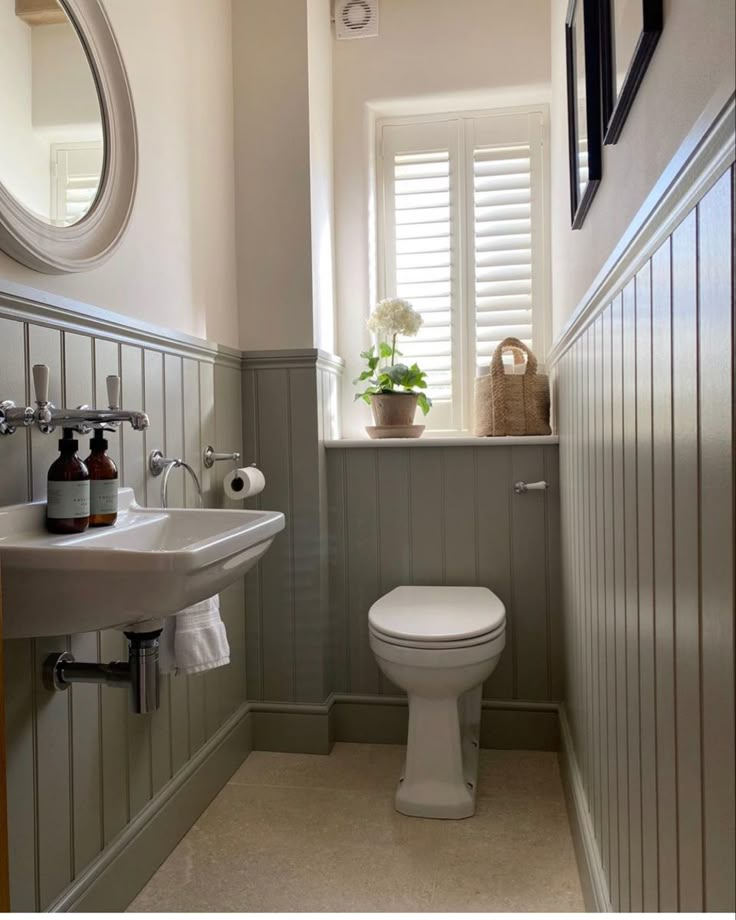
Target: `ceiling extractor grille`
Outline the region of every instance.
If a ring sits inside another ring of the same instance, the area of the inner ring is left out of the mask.
[[[336,36],[339,40],[378,37],[378,0],[336,0],[335,11],[335,22]]]

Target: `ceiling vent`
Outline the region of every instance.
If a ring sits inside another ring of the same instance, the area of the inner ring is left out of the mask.
[[[335,0],[335,21],[336,39],[343,40],[378,37],[379,12],[378,7],[379,0]]]

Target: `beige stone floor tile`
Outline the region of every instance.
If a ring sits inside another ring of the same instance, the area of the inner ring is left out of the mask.
[[[330,755],[302,754],[288,754],[255,751],[250,755],[232,778],[231,783],[241,785],[260,785],[360,789],[390,789],[396,784],[405,757],[405,747],[396,745],[350,744],[336,743]]]
[[[393,808],[393,792],[405,751],[401,746],[337,745],[330,756],[254,753],[220,793],[130,907],[129,911],[582,911],[582,898],[555,754],[483,751],[481,757],[482,784],[475,818],[459,821],[440,821],[400,816]]]
[[[478,795],[483,796],[502,796],[506,798],[518,795],[525,797],[559,799],[563,793],[557,754],[552,752],[509,751],[482,750],[480,756],[478,779]]]
[[[408,840],[409,820],[396,813],[391,800],[386,794],[336,789],[227,785],[195,824],[199,831],[210,838],[211,846],[216,849],[227,844],[249,853],[265,844],[274,845],[286,841],[305,850],[328,845],[339,848],[363,840],[379,846]]]
[[[232,852],[227,857],[220,851],[213,853],[194,830],[169,862],[166,874],[161,873],[155,886],[150,883],[128,910],[135,911],[387,911],[429,910],[435,891],[435,872],[428,860],[415,852],[388,847],[357,845],[350,848],[310,847],[284,842],[276,849],[265,847],[247,854]]]

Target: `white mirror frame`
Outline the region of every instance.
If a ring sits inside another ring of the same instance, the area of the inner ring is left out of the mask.
[[[95,79],[100,104],[104,141],[103,171],[97,196],[89,212],[77,223],[67,227],[49,225],[26,209],[0,182],[0,248],[17,261],[35,270],[49,274],[86,271],[96,268],[110,256],[122,239],[132,211],[137,179],[137,134],[133,102],[121,54],[106,13],[99,0],[58,0],[78,33]]]

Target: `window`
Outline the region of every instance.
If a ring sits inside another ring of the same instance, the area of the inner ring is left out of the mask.
[[[103,145],[101,141],[55,143],[51,144],[51,218],[53,223],[59,226],[69,226],[80,220],[90,209],[98,192],[103,164]]]
[[[493,350],[506,335],[524,340],[544,358],[548,279],[546,207],[545,112],[538,108],[520,111],[438,117],[426,120],[385,120],[378,123],[379,290],[382,297],[397,296],[409,299],[425,320],[418,337],[400,342],[403,355],[426,370],[434,406],[426,422],[433,430],[464,431],[472,427],[472,404],[475,375],[487,370]]]

